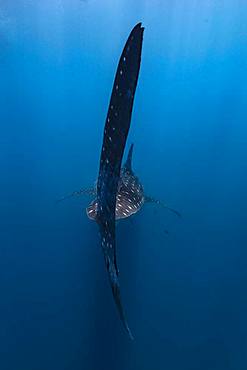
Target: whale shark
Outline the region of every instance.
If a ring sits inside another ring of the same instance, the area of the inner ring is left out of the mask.
[[[121,321],[125,330],[131,339],[134,339],[127,321],[120,294],[119,271],[117,264],[116,231],[116,220],[125,219],[139,212],[145,203],[154,203],[165,207],[174,212],[180,217],[179,213],[161,202],[151,197],[145,195],[143,186],[138,178],[133,171],[132,166],[133,144],[131,145],[128,153],[126,161],[122,167],[122,161],[130,126],[135,93],[140,69],[144,27],[139,22],[132,30],[125,44],[117,67],[104,128],[102,148],[101,149],[99,169],[96,185],[92,188],[87,189],[83,188],[64,197],[61,200],[80,195],[88,195],[94,198],[90,204],[86,209],[87,216],[92,220],[96,221],[98,225],[100,233],[100,241],[103,254],[113,296]]]
[[[138,177],[135,174],[132,168],[133,143],[131,144],[126,161],[122,168],[121,168],[117,191],[116,200],[115,219],[118,220],[127,218],[137,213],[142,208],[145,203],[154,203],[163,207],[169,210],[174,213],[179,217],[182,215],[177,211],[161,201],[152,197],[148,196],[144,193],[144,188]],[[94,199],[86,209],[86,213],[89,219],[96,220],[97,216],[97,208],[96,187],[94,188],[85,189],[83,188],[78,191],[72,193],[68,197],[72,196],[76,196],[88,194],[94,197]]]
[[[152,203],[160,206],[172,212],[178,216],[178,217],[182,217],[180,212],[169,206],[160,200],[145,194],[143,185],[138,178],[134,172],[132,167],[132,163],[133,149],[134,144],[131,144],[125,164],[121,168],[116,197],[115,219],[118,220],[127,218],[135,214],[147,203]],[[97,182],[94,187],[88,188],[82,188],[58,200],[61,201],[73,197],[78,197],[82,195],[87,195],[92,197],[93,199],[89,205],[86,209],[86,213],[89,219],[96,221],[97,215],[97,206],[98,206],[96,197],[97,193]]]

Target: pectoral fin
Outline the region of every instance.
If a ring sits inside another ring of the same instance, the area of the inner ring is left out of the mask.
[[[145,203],[153,203],[161,206],[162,207],[167,209],[175,214],[179,217],[181,218],[182,217],[181,213],[180,213],[176,210],[170,207],[159,200],[152,197],[146,196],[145,197]]]
[[[65,196],[57,200],[57,203],[62,202],[60,201],[66,200],[73,197],[77,197],[83,195],[96,196],[96,190],[93,188],[83,188],[77,191],[72,192],[72,193]]]

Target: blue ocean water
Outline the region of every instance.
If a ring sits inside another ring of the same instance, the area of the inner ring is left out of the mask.
[[[0,186],[0,370],[7,370],[127,370],[247,370],[247,235],[246,230],[247,190],[247,21],[247,2],[243,0],[135,0],[69,0],[12,0],[0,0],[0,121],[1,125]],[[134,218],[119,222],[117,229],[118,260],[123,301],[135,340],[131,342],[123,330],[114,305],[100,248],[97,225],[87,218],[85,211],[90,199],[83,197],[56,204],[58,198],[82,187],[91,187],[97,178],[104,123],[115,72],[119,57],[130,30],[140,20],[145,27],[142,62],[128,143],[135,142],[133,166],[147,193],[167,203],[182,213],[182,220],[163,209],[148,203]]]

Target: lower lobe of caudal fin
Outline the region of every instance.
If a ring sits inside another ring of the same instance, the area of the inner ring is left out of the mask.
[[[109,274],[112,291],[115,303],[119,313],[120,318],[125,330],[129,336],[132,341],[134,338],[128,325],[124,310],[122,304],[121,300],[119,282],[118,277],[116,272],[114,268]]]

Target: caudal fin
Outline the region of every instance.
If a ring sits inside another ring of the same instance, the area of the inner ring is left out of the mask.
[[[122,159],[129,130],[135,93],[140,68],[143,33],[144,29],[139,22],[131,32],[125,45],[119,61],[115,78],[105,125],[103,141],[100,160],[100,166],[97,184],[97,201],[98,205],[97,214],[97,221],[100,229],[101,239],[101,245],[104,255],[106,266],[110,280],[113,295],[122,323],[130,338],[133,338],[127,323],[121,301],[116,258],[115,216],[116,202]]]
[[[134,340],[134,338],[128,325],[124,310],[122,305],[120,293],[119,281],[116,273],[117,272],[109,274],[112,291],[114,299],[120,318],[124,328],[131,340]]]

